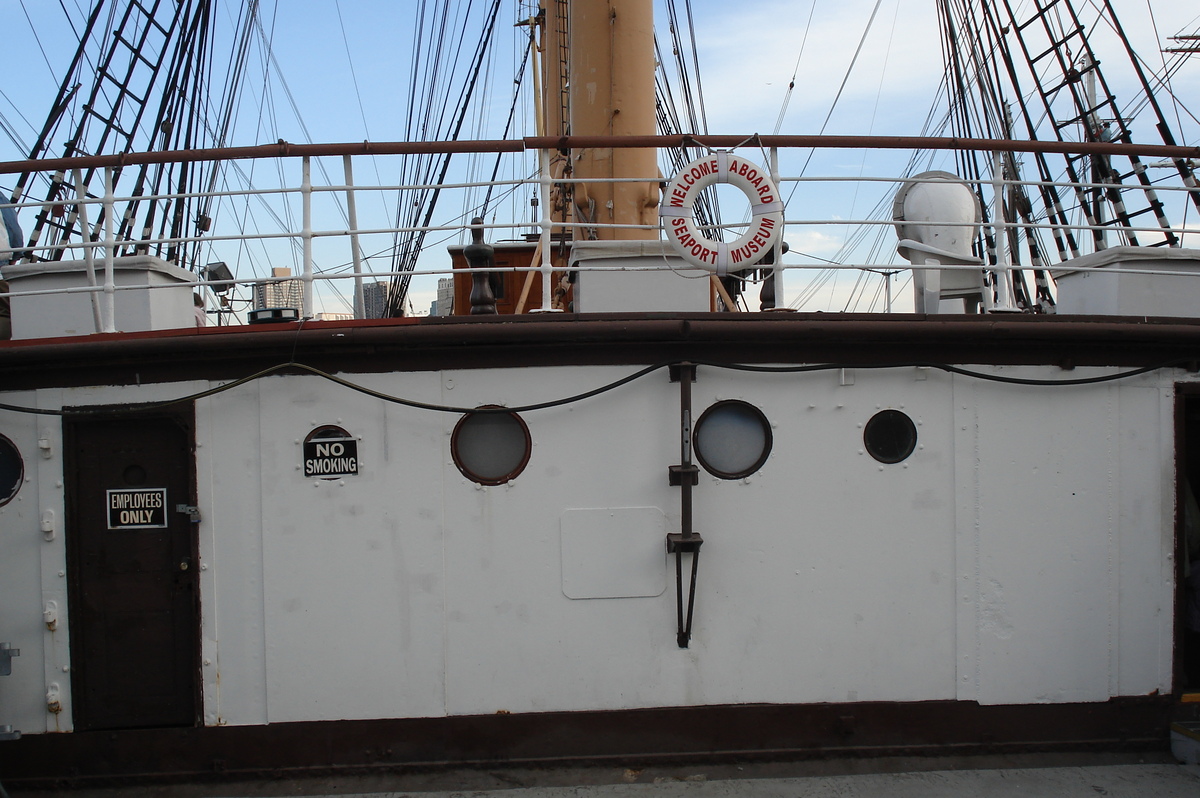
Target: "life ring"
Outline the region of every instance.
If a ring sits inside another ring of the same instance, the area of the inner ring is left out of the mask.
[[[752,163],[730,152],[719,151],[693,161],[681,170],[667,188],[660,209],[660,220],[675,251],[689,263],[724,276],[731,269],[745,268],[756,261],[775,244],[783,228],[783,206],[776,187],[767,172]],[[694,217],[694,206],[699,193],[708,186],[716,182],[729,183],[743,191],[751,205],[752,220],[746,232],[734,242],[722,242],[707,237],[698,230]]]

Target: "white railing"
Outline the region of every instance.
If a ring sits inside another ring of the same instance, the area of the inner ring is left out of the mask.
[[[117,285],[112,260],[124,249],[203,243],[212,256],[209,261],[237,262],[239,258],[223,256],[223,250],[244,251],[251,245],[262,248],[285,243],[299,250],[304,317],[314,315],[314,286],[352,280],[354,315],[364,315],[363,278],[434,277],[463,272],[451,268],[444,252],[433,252],[414,270],[367,269],[366,242],[383,238],[379,252],[389,251],[400,234],[465,234],[465,219],[422,226],[403,226],[387,222],[381,211],[409,192],[435,187],[421,184],[355,185],[353,157],[383,158],[378,154],[341,153],[343,183],[313,185],[312,159],[335,154],[316,148],[312,154],[262,153],[253,157],[281,160],[277,173],[284,176],[288,164],[300,161],[300,176],[275,187],[189,193],[166,193],[133,197],[115,195],[112,187],[117,165],[101,166],[105,189],[100,197],[85,196],[81,169],[103,159],[61,159],[43,164],[53,169],[69,168],[79,189],[76,197],[8,204],[26,220],[45,207],[68,206],[77,214],[84,238],[39,244],[31,252],[38,259],[83,260],[89,285],[51,291],[12,292],[11,296],[61,292],[91,294],[96,329],[115,331],[115,293],[145,287]],[[227,205],[272,200],[290,212],[298,199],[300,225],[283,224],[282,229],[235,231],[226,223],[219,233],[122,241],[115,238],[114,221],[128,201],[161,202],[189,197],[208,198]],[[670,268],[642,263],[628,266],[551,265],[552,235],[568,230],[657,230],[659,226],[572,222],[554,217],[550,196],[556,184],[549,172],[549,149],[537,149],[539,173],[523,180],[450,182],[436,186],[445,194],[491,187],[505,189],[538,187],[542,198],[538,220],[484,223],[489,241],[534,227],[540,240],[541,260],[527,267],[500,267],[494,271],[540,272],[548,286],[550,271],[618,270],[637,271]],[[785,238],[804,241],[808,234],[833,228],[884,231],[901,223],[889,218],[836,218],[817,197],[847,183],[872,186],[884,200],[912,178],[781,175],[779,181],[782,196],[791,198],[785,216]],[[1000,243],[998,262],[987,269],[999,273],[1002,293],[1007,269],[1029,270],[1030,266],[1007,262],[1007,230],[1038,237],[1047,256],[1057,250],[1044,239],[1047,232],[1068,230],[1082,243],[1090,240],[1093,229],[1114,233],[1112,224],[1089,224],[1080,218],[1065,226],[1044,220],[1029,222],[994,213],[995,199],[1016,185],[1032,194],[1049,187],[1069,200],[1077,190],[1107,190],[1112,184],[1014,180],[1005,177],[996,158],[996,175],[972,182],[989,201],[987,233]],[[910,269],[910,265],[896,261],[894,236],[879,249],[833,264],[806,255],[800,246],[773,268],[782,274],[827,269],[885,272]],[[1192,148],[1137,147],[1139,154],[1193,158]],[[1162,236],[1166,229],[1150,220],[1124,228],[1138,234]],[[1153,189],[1163,195],[1177,194],[1185,204],[1192,186],[1156,184]],[[1181,226],[1168,229],[1183,243],[1200,243],[1200,231]],[[232,282],[243,287],[279,282],[280,277],[257,276]],[[1078,148],[1103,154],[1133,145],[1091,144]],[[93,241],[87,236],[98,213],[104,218],[103,237]],[[197,279],[194,285],[217,289],[228,287],[228,281]],[[368,194],[376,198],[360,225],[361,199]],[[773,170],[779,167],[779,147],[764,150]],[[313,206],[327,197],[338,207],[322,214]],[[977,266],[938,265],[942,269],[979,271]],[[332,214],[344,214],[346,225],[328,225]],[[1,174],[31,164],[0,164]],[[617,182],[660,182],[658,175]],[[1191,276],[1192,272],[1167,269],[1155,273]],[[268,256],[286,260],[288,253],[268,250]],[[993,153],[1013,142],[990,142]],[[1062,262],[1045,262],[1046,269],[1064,268]],[[598,180],[571,180],[577,184],[611,182]],[[179,153],[180,158],[196,159],[197,153]],[[170,154],[145,154],[161,161]],[[542,292],[547,309],[551,291]],[[724,228],[735,229],[744,225],[725,223]],[[374,151],[388,147],[368,144]]]

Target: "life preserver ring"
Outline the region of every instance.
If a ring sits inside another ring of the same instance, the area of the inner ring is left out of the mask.
[[[691,264],[713,271],[722,277],[731,269],[744,268],[756,261],[775,244],[783,228],[783,206],[776,187],[767,172],[752,163],[730,152],[719,151],[693,161],[681,170],[667,188],[660,209],[660,219],[671,243],[678,254]],[[746,232],[734,242],[721,242],[703,235],[697,228],[694,217],[694,206],[699,193],[708,186],[717,182],[729,183],[742,190],[751,204],[752,220]]]

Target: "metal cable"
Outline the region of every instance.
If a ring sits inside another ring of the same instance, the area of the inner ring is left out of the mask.
[[[768,366],[730,363],[688,358],[660,362],[593,389],[565,397],[526,405],[503,407],[463,407],[421,402],[377,391],[294,360],[267,368],[225,384],[174,399],[137,405],[129,404],[93,409],[76,408],[46,409],[0,403],[0,410],[29,414],[68,417],[104,417],[150,412],[219,394],[261,378],[292,369],[305,372],[382,401],[418,409],[457,414],[488,414],[529,412],[571,404],[609,392],[662,369],[686,363],[734,371],[771,374],[791,374],[827,371],[849,368],[869,370],[908,368],[930,368],[970,378],[993,382],[1038,387],[1093,385],[1121,380],[1162,369],[1185,365],[1188,359],[1174,360],[1117,373],[1091,377],[1060,380],[1025,378],[978,372],[948,364],[919,361],[896,364],[825,363],[788,366]]]

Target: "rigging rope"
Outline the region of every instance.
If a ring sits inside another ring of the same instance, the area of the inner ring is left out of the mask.
[[[876,15],[883,0],[876,0],[850,63],[844,75],[826,116],[817,135],[823,135],[829,123],[862,51]],[[812,148],[801,169],[799,174],[803,176],[816,150]],[[789,197],[789,203],[795,190],[795,185]]]
[[[467,30],[466,20],[474,3],[468,3],[463,14],[463,24],[458,25],[459,37],[455,42],[443,35],[431,40],[440,43],[422,72],[420,68],[424,49],[425,3],[421,4],[417,23],[418,43],[414,50],[408,140],[458,140],[465,121],[496,27],[501,0],[492,0],[490,7],[485,11],[481,34],[464,81],[459,91],[456,112],[447,119],[449,91],[444,91],[441,107],[435,111],[434,92],[438,90],[444,51],[450,48],[453,54],[448,74],[455,75],[458,55],[466,51],[462,44]],[[391,271],[400,275],[392,278],[388,299],[388,316],[402,316],[411,274],[424,247],[424,230],[396,237]],[[402,158],[401,175],[404,182],[415,184],[439,184],[444,181],[452,159],[450,154],[435,156],[423,155]],[[441,188],[415,190],[400,209],[397,227],[428,227],[441,193]],[[433,30],[444,34],[448,24],[446,3],[439,3],[441,14],[434,19]],[[418,115],[416,106],[419,96],[423,111]],[[425,90],[419,94],[414,88],[419,82]]]
[[[503,154],[497,153],[484,198],[480,205],[479,214],[482,216],[486,214],[491,199],[494,186],[503,158]],[[500,139],[507,139],[515,118],[516,109],[521,96],[519,91],[515,90],[503,131]],[[513,83],[519,87],[523,81],[532,48],[526,46]],[[535,35],[535,26],[529,25],[529,35],[532,42]]]
[[[774,134],[779,134],[783,124],[790,102],[798,73],[799,66],[806,47],[808,34],[812,27],[812,22],[817,0],[813,0],[810,6],[808,18],[790,80],[775,124]]]

